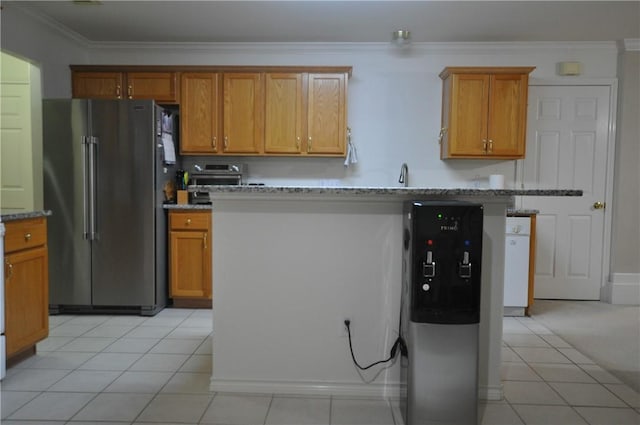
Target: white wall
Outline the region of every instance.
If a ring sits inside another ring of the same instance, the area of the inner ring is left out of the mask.
[[[42,93],[44,98],[71,97],[71,89],[69,65],[75,63],[85,63],[88,58],[88,50],[86,44],[81,40],[61,31],[50,24],[26,13],[18,6],[3,1],[0,30],[0,46],[3,51],[22,57],[38,66],[42,73]]]
[[[471,187],[478,176],[480,188],[488,186],[487,175],[499,173],[507,175],[507,184],[515,182],[515,161],[459,160],[440,161],[439,156],[438,136],[440,128],[442,83],[438,75],[445,66],[537,66],[531,78],[555,78],[556,63],[565,60],[578,60],[584,63],[584,78],[615,77],[617,48],[614,43],[560,45],[552,43],[520,44],[417,44],[406,50],[398,50],[389,45],[377,44],[256,44],[159,46],[103,46],[92,50],[90,62],[96,64],[179,64],[222,65],[353,65],[353,75],[349,81],[348,122],[358,154],[358,164],[345,169],[342,159],[294,158],[275,158],[239,159],[249,164],[249,173],[252,181],[276,184],[309,185],[325,185],[338,184],[364,186],[397,186],[401,163],[409,164],[410,185],[434,187]],[[207,162],[202,157],[193,162]]]
[[[514,178],[514,161],[440,161],[437,141],[440,125],[441,82],[437,75],[446,66],[460,65],[537,66],[531,78],[541,79],[560,78],[555,76],[556,64],[561,61],[579,61],[583,63],[583,78],[617,78],[617,50],[614,43],[515,43],[489,44],[433,44],[413,45],[409,51],[399,51],[383,44],[204,44],[182,45],[151,44],[139,45],[91,45],[25,13],[15,5],[4,2],[2,11],[1,48],[41,64],[44,97],[70,97],[70,64],[116,64],[349,65],[353,65],[353,76],[350,80],[348,124],[352,129],[359,160],[357,165],[345,169],[340,159],[246,158],[253,181],[284,184],[333,184],[360,185],[396,185],[401,163],[408,162],[410,170],[410,184],[434,187],[472,186],[474,178],[502,172],[513,185]],[[633,266],[627,253],[634,235],[618,231],[612,245],[613,256],[624,255],[618,262],[612,257],[612,272],[629,270],[638,273],[640,265]],[[634,118],[624,120],[617,130],[619,151],[626,152],[638,145],[637,128],[633,128]],[[621,181],[638,181],[637,164],[618,154],[616,185],[620,188]],[[626,204],[614,197],[614,207],[619,211],[613,221],[626,217],[627,222],[638,222],[638,213],[627,214]],[[637,106],[633,109],[633,95],[620,105],[618,113],[637,117]],[[478,180],[480,188],[487,185],[487,180]],[[632,202],[638,202],[637,189]],[[615,195],[624,198],[618,189]]]
[[[640,51],[623,51],[620,56],[620,88],[618,110],[618,141],[616,155],[616,174],[614,180],[614,196],[616,200],[613,219],[612,270],[619,273],[631,273],[640,274],[640,223],[637,219],[640,215],[640,167],[640,127],[638,121],[640,110]]]

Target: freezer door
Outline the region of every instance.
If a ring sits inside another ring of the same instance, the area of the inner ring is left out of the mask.
[[[155,138],[154,103],[146,100],[128,101],[91,100],[90,109],[92,134],[95,138],[95,232],[91,254],[92,258],[93,306],[155,306],[155,222],[154,167],[156,142]]]
[[[48,225],[50,304],[54,306],[59,305],[91,305],[91,292],[90,243],[86,238],[89,224],[85,200],[88,196],[87,173],[88,167],[86,137],[89,133],[88,126],[87,101],[78,99],[60,99],[43,101],[43,174],[44,208],[54,212],[48,219]]]

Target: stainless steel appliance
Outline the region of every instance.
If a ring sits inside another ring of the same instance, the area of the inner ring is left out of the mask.
[[[219,164],[207,164],[203,167],[196,165],[193,167],[197,170],[190,175],[190,184],[198,186],[207,185],[239,185],[243,184],[243,179],[247,172],[247,164],[242,164],[221,163]],[[191,203],[200,204],[204,204],[211,203],[208,191],[197,191],[191,193]]]
[[[400,333],[407,350],[401,350],[401,409],[406,425],[476,425],[478,393],[477,385],[478,337],[480,311],[481,267],[483,220],[482,205],[460,202],[412,202],[404,204],[404,227],[403,273]]]
[[[166,216],[163,206],[165,182],[174,180],[176,165],[164,163],[173,161],[163,144],[162,119],[172,113],[146,100],[66,100],[43,100],[44,207],[53,211],[48,227],[50,276],[50,312],[55,313],[67,311],[80,312],[110,311],[155,315],[167,303]]]

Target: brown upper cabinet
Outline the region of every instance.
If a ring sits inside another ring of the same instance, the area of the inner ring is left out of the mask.
[[[180,153],[184,155],[306,156],[340,157],[346,155],[347,107],[347,84],[352,68],[345,66],[139,66],[116,65],[100,66],[72,65],[73,97],[96,98],[150,98],[159,103],[178,103],[180,107]]]
[[[343,73],[270,73],[266,74],[265,141],[265,154],[336,156],[343,156],[346,152],[346,124],[347,72]]]
[[[307,153],[315,155],[331,155],[344,156],[346,152],[346,133],[347,129],[346,118],[346,82],[347,78],[346,74],[309,74],[309,84],[307,120],[308,128]]]
[[[223,73],[223,141],[222,152],[226,154],[242,155],[253,154],[259,154],[263,152],[264,136],[264,93],[263,74],[255,72],[240,72],[236,73]]]
[[[220,137],[221,121],[220,94],[220,74],[213,72],[184,72],[181,76],[180,124],[181,128],[180,139],[180,153],[185,154],[215,154],[222,150],[222,145]]]
[[[440,137],[441,159],[461,158],[486,159],[514,159],[525,158],[528,77],[535,67],[446,67],[439,76],[443,81],[442,126]]]
[[[303,108],[305,103],[306,73],[268,73],[265,77],[266,94],[265,119],[265,154],[300,154],[302,150],[302,145],[306,132],[305,114]]]
[[[198,155],[224,154],[235,155],[258,155],[262,153],[264,125],[263,120],[263,78],[261,73],[183,72],[181,78],[181,125],[180,150],[181,154]]]
[[[154,99],[157,103],[168,104],[178,103],[178,72],[149,71],[133,71],[129,72],[109,71],[99,68],[101,70],[93,70],[89,67],[72,66],[72,97],[77,98],[122,99]]]

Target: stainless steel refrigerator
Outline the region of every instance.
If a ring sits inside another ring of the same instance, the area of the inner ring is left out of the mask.
[[[166,214],[163,208],[165,182],[175,179],[175,164],[166,164],[173,159],[162,146],[162,118],[170,113],[149,100],[112,100],[52,99],[43,101],[44,207],[54,213],[48,220],[50,312],[115,312],[154,315],[167,304],[167,265]]]

